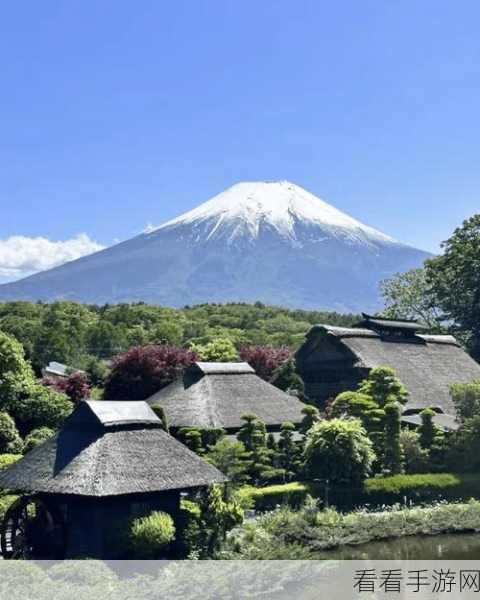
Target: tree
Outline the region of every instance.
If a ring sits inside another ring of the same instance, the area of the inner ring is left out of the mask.
[[[95,357],[91,355],[86,361],[85,367],[88,379],[92,386],[99,387],[103,387],[105,382],[106,377],[108,373],[108,368],[106,362]]]
[[[290,422],[286,422],[281,425],[280,437],[278,446],[280,455],[280,464],[285,472],[285,478],[289,481],[293,478],[298,471],[300,462],[298,448],[294,441],[294,433],[296,429],[294,424]]]
[[[0,332],[0,409],[9,410],[19,397],[23,393],[32,387],[34,382],[33,372],[29,364],[25,359],[23,349],[20,343],[12,337]]]
[[[225,436],[225,431],[223,428],[215,427],[205,427],[200,430],[202,439],[203,446],[208,449],[211,447],[215,446],[216,443]]]
[[[398,403],[392,402],[385,405],[385,434],[384,443],[383,466],[383,470],[393,475],[401,473],[403,469],[402,466],[403,460],[402,447],[400,441],[401,424],[400,419],[400,411]]]
[[[246,414],[241,416],[241,419],[244,423],[238,432],[237,435],[238,440],[242,442],[248,451],[253,451],[258,446],[264,446],[266,441],[265,436],[266,438],[265,426],[258,418],[255,414]]]
[[[95,354],[95,356],[101,359],[108,359],[118,354],[127,348],[127,332],[126,328],[119,325],[116,326],[107,320],[102,320],[91,325],[87,334],[87,341],[90,352]]]
[[[285,362],[292,358],[292,352],[289,348],[285,347],[276,348],[272,346],[251,345],[249,346],[241,346],[239,354],[241,360],[248,363],[255,371],[257,375],[266,381],[270,381],[275,371]]]
[[[183,443],[192,451],[200,455],[205,453],[205,449],[203,446],[201,431],[197,428],[193,427],[183,427],[178,432],[178,436],[179,440]]]
[[[450,467],[457,472],[473,472],[478,473],[480,469],[480,415],[477,415],[465,421],[459,429],[449,439],[449,446],[447,449],[447,461]]]
[[[197,354],[201,361],[212,362],[234,362],[238,361],[238,353],[232,341],[227,338],[217,338],[204,345],[199,344],[197,345],[193,344],[190,349]]]
[[[421,419],[421,424],[418,431],[419,433],[421,446],[425,449],[430,449],[433,443],[438,430],[433,421],[433,417],[437,414],[431,409],[425,409],[420,413]]]
[[[459,421],[463,422],[480,414],[480,381],[468,383],[460,383],[452,385],[450,389],[451,396],[455,407],[457,418]]]
[[[221,542],[225,539],[227,532],[234,527],[242,523],[244,514],[242,509],[238,503],[234,500],[229,501],[224,498],[224,493],[222,487],[216,483],[209,486],[207,493],[203,497],[200,504],[201,512],[201,522],[200,531],[203,539],[201,544],[203,557],[211,557],[219,547]]]
[[[10,416],[10,415],[4,412],[0,412],[0,454],[18,454],[22,452],[23,447],[23,443],[15,424],[14,420]]]
[[[310,430],[307,436],[303,454],[307,474],[312,478],[327,480],[334,485],[339,486],[360,487],[365,479],[370,473],[375,456],[372,444],[359,420],[355,419],[332,419],[316,423]]]
[[[425,473],[429,471],[429,452],[423,448],[420,443],[420,437],[417,432],[408,430],[401,431],[399,439],[404,459],[405,470],[407,474]]]
[[[206,459],[228,477],[229,481],[235,485],[246,481],[248,477],[246,473],[247,467],[245,459],[246,455],[245,447],[242,442],[236,441],[232,441],[225,439],[221,439],[213,446],[205,457]]]
[[[347,391],[339,394],[331,405],[331,417],[341,417],[346,416],[360,419],[365,429],[369,433],[381,431],[383,428],[385,417],[385,412],[371,396],[365,393],[351,391]]]
[[[374,466],[375,470],[381,468],[384,453],[385,431],[385,411],[369,394],[353,391],[347,391],[339,394],[332,404],[330,410],[330,417],[345,417],[358,418],[361,422],[373,444],[374,450],[377,460]]]
[[[306,405],[301,411],[304,416],[300,425],[299,428],[300,433],[305,434],[310,430],[312,426],[320,420],[320,413],[318,409],[314,406],[310,405]]]
[[[152,341],[156,344],[181,345],[183,338],[183,327],[178,322],[163,320],[154,326],[151,336]]]
[[[380,366],[371,370],[367,378],[362,382],[358,388],[358,392],[370,396],[382,409],[387,403],[394,402],[401,404],[406,404],[408,397],[408,393],[403,385],[396,376],[394,369],[387,366]]]
[[[73,409],[73,403],[64,395],[60,394],[54,390],[45,387],[41,385],[35,385],[28,394],[28,396],[16,402],[10,411],[16,422],[23,436],[31,431],[40,427],[48,427],[53,429],[57,429],[71,413]]]
[[[296,365],[294,360],[290,359],[279,366],[272,376],[271,380],[271,384],[286,392],[294,393],[296,395],[300,398],[304,398],[304,385],[302,380],[296,371]]]
[[[441,312],[435,304],[431,285],[427,279],[425,268],[416,268],[404,273],[398,274],[380,284],[382,294],[385,301],[385,307],[381,314],[388,318],[417,320],[426,324],[432,330],[436,331],[440,330]]]
[[[476,359],[480,361],[480,214],[477,214],[463,222],[462,226],[456,229],[451,237],[442,244],[443,254],[430,260],[426,261],[426,279],[431,288],[436,302],[443,312],[442,316],[445,320],[454,322],[456,329],[465,332],[467,344],[471,354]]]
[[[173,346],[159,345],[146,345],[132,348],[128,351],[114,359],[111,371],[106,379],[105,385],[104,398],[108,400],[144,400],[175,379],[182,370],[194,362],[197,358],[194,352]]]
[[[75,404],[90,397],[91,388],[90,387],[87,375],[81,372],[74,372],[64,378],[56,379],[47,377],[42,380],[42,384],[47,387],[49,387],[60,393],[64,394]]]

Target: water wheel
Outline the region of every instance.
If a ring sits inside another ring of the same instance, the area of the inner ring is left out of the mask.
[[[4,559],[15,559],[19,558],[32,559],[63,559],[65,552],[65,531],[63,519],[59,510],[49,502],[37,496],[27,496],[19,499],[7,510],[0,531],[0,549]]]

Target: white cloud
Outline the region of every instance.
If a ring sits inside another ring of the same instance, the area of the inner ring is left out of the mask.
[[[0,280],[9,281],[21,278],[36,272],[48,269],[103,249],[103,246],[90,239],[88,235],[83,233],[64,241],[52,241],[43,237],[36,237],[14,236],[0,240]]]

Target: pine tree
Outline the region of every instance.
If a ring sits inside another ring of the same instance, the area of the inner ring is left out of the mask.
[[[430,449],[434,441],[435,437],[437,433],[437,429],[433,421],[433,417],[435,416],[435,412],[431,409],[424,409],[420,414],[422,423],[419,428],[420,442],[422,447],[428,450]]]
[[[304,416],[300,425],[299,430],[302,434],[306,434],[309,429],[317,422],[320,420],[320,412],[316,407],[311,405],[307,405],[301,411]]]
[[[299,464],[298,448],[294,441],[295,424],[289,422],[282,423],[279,443],[280,457],[280,463],[285,471],[285,476],[287,480],[291,480],[295,475],[298,470]]]
[[[402,448],[400,442],[401,425],[400,418],[400,411],[397,403],[389,403],[384,407],[385,415],[385,432],[384,443],[383,470],[393,475],[401,473],[403,469],[403,457]]]

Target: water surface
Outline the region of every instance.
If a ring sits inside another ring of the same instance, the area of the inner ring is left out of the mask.
[[[480,533],[458,533],[456,534],[443,534],[432,536],[410,536],[366,543],[356,546],[347,546],[319,553],[318,558],[352,560],[475,560],[480,559]]]

